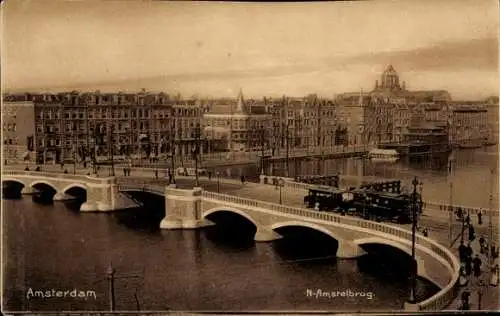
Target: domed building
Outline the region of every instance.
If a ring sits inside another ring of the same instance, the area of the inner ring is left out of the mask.
[[[399,76],[391,64],[386,69],[382,74],[380,84],[378,80],[376,80],[375,87],[373,92],[401,92],[405,91],[405,83],[404,81],[401,87],[399,81]]]

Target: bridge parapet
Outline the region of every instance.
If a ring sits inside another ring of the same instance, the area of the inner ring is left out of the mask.
[[[109,184],[116,183],[116,177],[99,177],[84,175],[79,175],[67,174],[55,172],[33,171],[18,171],[6,170],[2,172],[3,175],[12,176],[30,177],[39,178],[44,177],[57,179],[61,181],[70,181],[72,180],[80,182],[85,181],[86,183],[105,184]]]

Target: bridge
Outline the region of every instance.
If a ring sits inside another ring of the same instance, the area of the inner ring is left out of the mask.
[[[121,208],[119,198],[125,191],[145,191],[165,197],[166,214],[159,227],[163,229],[195,229],[215,224],[207,219],[212,214],[219,212],[229,212],[237,214],[252,223],[256,229],[254,240],[262,243],[282,238],[277,231],[283,227],[305,227],[321,232],[336,240],[338,244],[337,257],[346,259],[359,257],[365,254],[364,245],[379,244],[393,247],[411,256],[412,233],[408,230],[390,225],[348,216],[344,216],[323,212],[318,212],[303,208],[284,205],[214,192],[205,191],[201,188],[181,189],[175,186],[126,184],[119,185],[116,178],[110,177],[100,178],[88,176],[54,173],[9,171],[4,173],[2,181],[14,181],[23,184],[23,193],[33,193],[29,190],[40,189],[40,185],[48,186],[56,192],[54,196],[57,200],[67,199],[71,188],[76,187],[87,190],[87,200],[82,206],[82,211],[109,211]],[[427,279],[439,286],[441,290],[435,295],[421,302],[405,305],[406,310],[434,311],[446,308],[456,296],[459,289],[458,281],[460,266],[456,257],[445,247],[427,237],[416,234],[416,258],[418,275]]]
[[[75,191],[82,190],[87,199],[81,206],[80,211],[110,211],[128,208],[138,206],[135,202],[119,192],[116,177],[97,177],[93,176],[65,174],[53,172],[21,171],[3,171],[2,176],[2,186],[7,182],[14,182],[22,185],[21,194],[34,194],[41,191],[50,191],[54,192],[53,201],[61,201],[74,199],[77,194]]]

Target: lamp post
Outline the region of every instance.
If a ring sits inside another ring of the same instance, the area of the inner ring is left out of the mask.
[[[220,193],[220,172],[217,171],[216,173],[217,181],[217,192]]]
[[[108,286],[109,291],[110,311],[114,311],[115,309],[115,300],[114,287],[114,283],[115,277],[114,276],[116,272],[116,270],[112,267],[111,262],[110,264],[106,272],[107,272]]]
[[[114,124],[111,124],[110,127],[109,140],[108,138],[109,143],[109,147],[111,164],[110,175],[114,177],[115,176],[114,163],[114,147],[113,134]]]
[[[75,135],[76,129],[76,125],[73,125],[73,133],[72,138],[73,138],[72,142],[73,160],[73,174],[76,175],[76,146],[77,148]]]
[[[416,227],[417,229],[417,208],[419,207],[417,199],[417,186],[419,183],[416,176],[412,181],[413,189],[412,196],[412,200],[410,205],[412,213],[412,250],[411,273],[411,284],[409,302],[413,304],[416,302],[415,294],[416,292],[416,281],[417,265],[415,257]]]
[[[199,187],[199,183],[198,166],[198,155],[200,150],[200,146],[199,142],[200,138],[200,126],[198,122],[197,124],[194,131],[195,141],[195,145],[192,151],[193,151],[194,158],[195,162],[195,186],[198,187]]]
[[[452,206],[453,200],[453,185],[451,177],[454,167],[453,169],[454,160],[455,159],[451,158],[448,163],[448,171],[449,191],[449,239],[448,237],[450,246],[453,240],[453,231],[452,233],[453,227],[453,204]]]
[[[279,204],[282,204],[282,188],[284,185],[284,180],[281,178],[280,177],[278,181],[279,191]]]

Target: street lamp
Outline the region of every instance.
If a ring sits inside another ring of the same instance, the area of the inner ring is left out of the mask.
[[[192,150],[193,156],[194,154],[195,166],[195,186],[198,187],[199,187],[199,183],[198,166],[198,155],[200,150],[200,146],[199,142],[200,138],[200,126],[198,122],[197,124],[194,131],[195,135],[195,145],[193,149]]]
[[[115,176],[114,163],[114,145],[113,136],[114,124],[112,124],[110,125],[109,140],[108,138],[109,143],[109,147],[111,164],[110,175],[114,177]]]
[[[217,192],[220,193],[220,172],[217,171],[216,173],[217,179]]]
[[[419,183],[416,176],[412,182],[413,188],[411,204],[410,205],[412,213],[412,250],[411,273],[411,283],[409,303],[415,303],[416,301],[415,295],[416,291],[416,283],[417,265],[415,255],[416,230],[417,226],[417,209],[419,206],[417,199],[417,186]]]
[[[278,179],[279,193],[279,204],[282,204],[282,188],[284,185],[284,179],[280,178]]]

